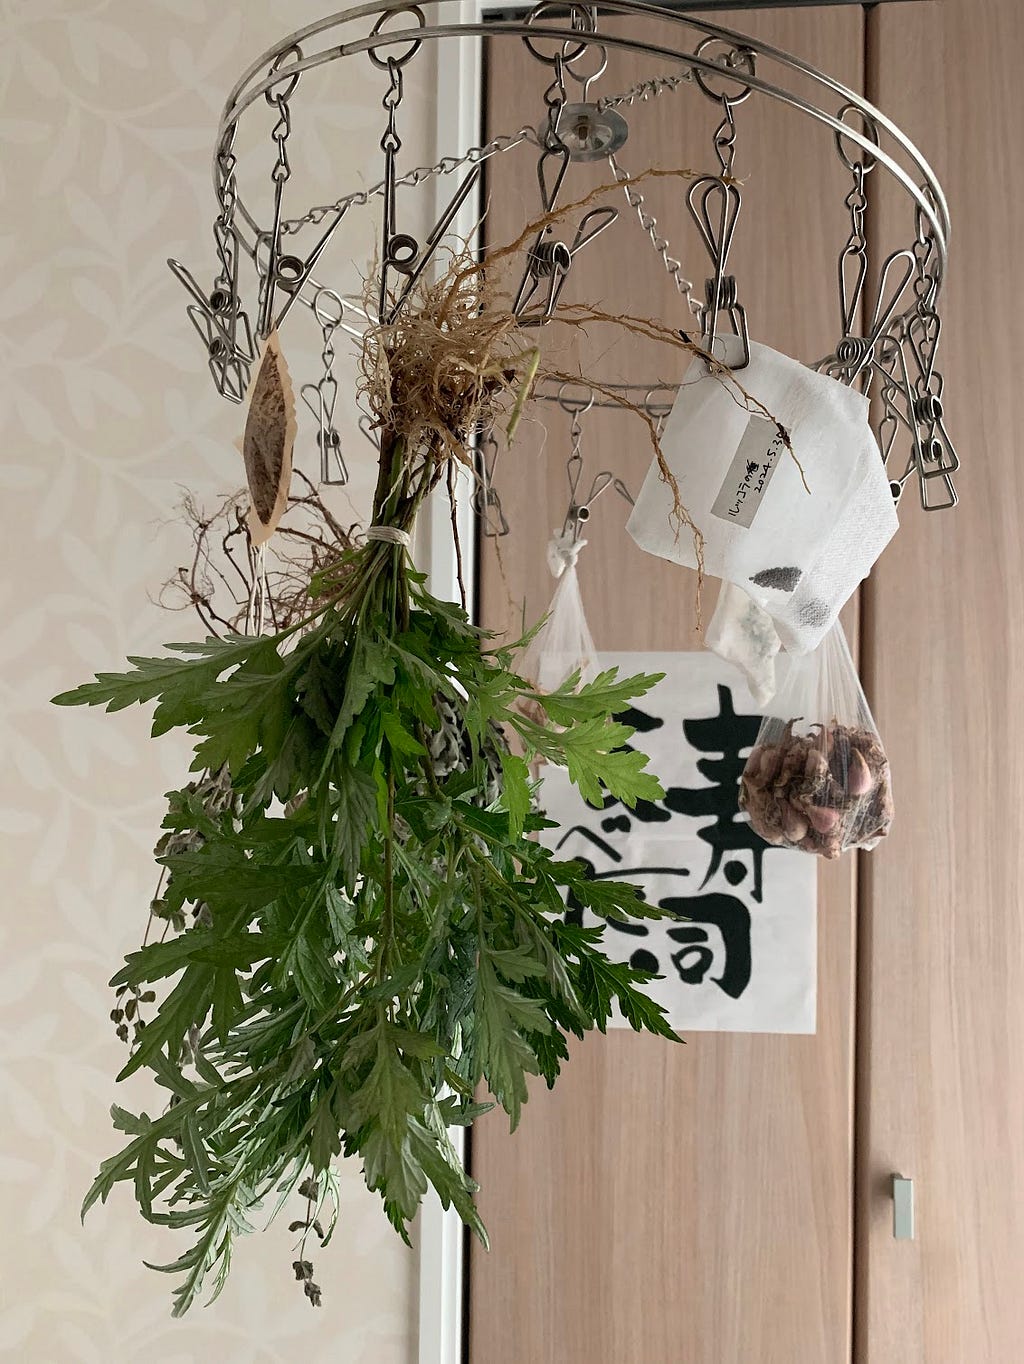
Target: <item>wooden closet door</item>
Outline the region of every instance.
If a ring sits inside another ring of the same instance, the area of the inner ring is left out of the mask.
[[[893,769],[898,814],[887,846],[866,859],[860,1034],[857,1360],[862,1364],[1011,1364],[1024,1358],[1024,770],[1024,505],[1019,406],[1024,333],[1019,251],[1024,195],[1023,7],[1018,0],[946,0],[940,4],[883,6],[869,17],[870,95],[925,149],[948,193],[953,226],[938,366],[944,372],[947,421],[963,460],[958,509],[924,516],[909,490],[900,529],[867,588],[868,682]],[[894,1171],[914,1179],[917,1219],[915,1240],[893,1240],[890,1188]]]
[[[519,1131],[510,1138],[503,1115],[489,1114],[473,1131],[472,1165],[493,1250],[470,1252],[470,1364],[839,1364],[850,1359],[854,862],[847,859],[820,872],[818,1032],[816,1037],[693,1033],[682,1047],[620,1029],[577,1045],[554,1092],[535,1084]],[[842,200],[848,186],[828,132],[756,95],[738,109],[737,173],[746,182],[733,268],[755,338],[808,361],[831,350],[837,337],[836,256],[846,233]],[[553,587],[545,562],[545,542],[566,511],[567,421],[553,412],[545,426],[526,427],[500,465],[497,482],[514,532],[504,541],[485,540],[481,569],[484,624],[515,629],[544,612]],[[626,507],[610,492],[596,505],[579,574],[597,647],[612,650],[695,649],[693,575],[638,551],[624,531]],[[606,310],[691,324],[657,256],[619,196],[622,218],[576,263],[565,296],[600,302]],[[711,136],[722,110],[686,86],[632,113],[622,162],[634,175],[648,166],[714,168]],[[803,55],[853,88],[862,88],[863,17],[860,8],[728,15],[722,21]],[[495,43],[488,71],[489,135],[539,121],[546,75],[517,43]],[[549,328],[537,338],[610,379],[679,379],[681,357],[633,339],[609,353],[609,330],[596,326],[566,344]],[[615,412],[584,416],[585,479],[608,467],[637,490],[651,458],[650,447],[636,418]],[[535,159],[515,152],[493,163],[488,234],[492,244],[511,240],[538,211]],[[685,184],[660,181],[643,187],[687,274],[702,292],[707,261],[684,217]],[[618,90],[659,69],[613,53],[597,94]],[[569,200],[610,178],[602,164],[573,168]]]

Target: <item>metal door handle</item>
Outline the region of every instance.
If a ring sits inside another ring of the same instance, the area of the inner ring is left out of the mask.
[[[914,1199],[913,1180],[900,1175],[893,1175],[893,1234],[896,1239],[913,1239],[915,1234],[914,1219]]]

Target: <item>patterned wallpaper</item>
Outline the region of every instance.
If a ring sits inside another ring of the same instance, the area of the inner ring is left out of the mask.
[[[346,1172],[343,1220],[330,1250],[314,1258],[325,1306],[314,1312],[292,1279],[286,1221],[240,1244],[231,1281],[216,1306],[175,1323],[169,1316],[170,1280],[141,1266],[181,1253],[176,1234],[145,1226],[124,1190],[80,1227],[78,1205],[99,1160],[112,1149],[108,1105],[154,1102],[147,1083],[117,1094],[111,1081],[125,1055],[113,1032],[106,982],[124,951],[137,944],[153,885],[151,849],[162,812],[161,792],[179,784],[185,755],[170,737],[149,745],[146,714],[55,710],[46,698],[123,659],[198,630],[190,616],[168,616],[151,599],[182,557],[185,544],[172,515],[180,485],[209,498],[239,486],[239,411],[216,397],[165,257],[178,256],[205,282],[212,276],[210,153],[220,105],[237,76],[271,42],[330,8],[314,0],[0,0],[0,263],[2,486],[6,516],[0,636],[4,789],[0,800],[5,911],[0,919],[0,1082],[3,1140],[0,1150],[0,1357],[24,1364],[101,1364],[144,1357],[150,1364],[293,1364],[404,1364],[415,1357],[415,1257],[400,1245],[355,1168]],[[305,78],[296,107],[293,159],[298,193],[335,195],[375,178],[383,76],[366,61],[353,60],[321,79]],[[430,58],[408,73],[408,100],[421,111],[405,130],[407,152],[428,159]],[[372,449],[355,431],[346,443],[353,488],[338,495],[338,509],[350,520],[358,517],[372,472]],[[319,334],[301,318],[285,339],[297,381],[315,380]],[[364,214],[340,251],[365,269],[374,246],[373,222]],[[312,474],[317,463],[308,421],[296,462]],[[272,164],[263,143],[252,149],[252,174]]]

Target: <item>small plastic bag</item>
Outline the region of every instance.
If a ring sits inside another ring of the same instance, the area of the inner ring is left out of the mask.
[[[888,761],[862,689],[841,625],[837,623],[813,653],[792,657],[741,777],[740,804],[755,831],[771,845],[796,848],[831,859],[852,848],[871,849],[889,832],[894,811]]]
[[[519,666],[519,673],[546,694],[558,690],[573,673],[579,672],[581,683],[591,680],[598,672],[596,648],[585,617],[576,566],[578,555],[588,541],[572,538],[572,532],[555,531],[548,547],[548,564],[552,573],[559,581],[552,598],[545,622],[528,647]]]

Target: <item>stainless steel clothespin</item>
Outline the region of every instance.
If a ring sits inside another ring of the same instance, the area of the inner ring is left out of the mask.
[[[834,359],[830,367],[835,376],[851,386],[861,375],[872,368],[876,361],[879,345],[886,334],[893,317],[915,274],[916,264],[912,250],[906,249],[892,252],[882,265],[870,323],[864,335],[845,335],[837,346]],[[858,306],[861,300],[859,291],[854,299]]]
[[[387,318],[389,324],[394,322],[451,226],[453,221],[474,187],[479,181],[483,166],[476,164],[462,182],[427,237],[422,249],[413,237],[404,233],[392,239],[390,245],[391,255],[388,261],[390,268],[407,277],[405,285],[395,302]]]
[[[302,398],[319,424],[317,439],[321,458],[321,482],[325,484],[344,485],[349,481],[349,473],[342,454],[341,439],[335,423],[335,414],[338,386],[333,374],[334,349],[333,342],[334,334],[342,324],[346,306],[344,300],[333,290],[321,288],[314,297],[313,310],[322,327],[324,374],[317,384],[304,384],[300,390]]]
[[[509,533],[510,527],[502,506],[501,500],[493,481],[499,450],[498,442],[491,430],[480,436],[478,447],[478,458],[477,483],[472,496],[472,507],[479,520],[482,533],[489,538],[502,538]]]
[[[578,495],[583,465],[581,416],[593,407],[595,399],[592,391],[583,399],[575,399],[566,394],[567,385],[563,384],[557,396],[558,403],[570,416],[570,454],[566,462],[567,477],[569,488],[569,503],[562,529],[562,537],[570,536],[573,543],[579,540],[581,529],[590,519],[592,505],[608,488],[612,488],[632,506],[635,502],[624,482],[610,470],[603,470],[596,474],[585,498]]]
[[[615,475],[610,471],[605,470],[600,472],[596,475],[587,498],[577,509],[577,519],[585,523],[590,517],[592,504],[609,488],[613,488],[630,506],[634,505],[634,500],[623,480]]]
[[[738,299],[735,277],[726,271],[741,204],[741,193],[738,186],[722,176],[702,176],[692,183],[687,196],[688,208],[712,262],[714,274],[706,279],[704,303],[696,312],[701,331],[699,343],[712,354],[717,340],[720,316],[724,313],[741,344],[741,360],[731,368],[741,369],[750,363],[749,335],[745,310]]]
[[[191,272],[180,262],[172,258],[167,260],[168,266],[194,300],[187,308],[187,316],[206,348],[210,372],[219,393],[230,401],[241,403],[247,392],[251,366],[257,356],[248,315],[241,308],[237,290],[237,254],[230,263],[230,275],[220,274],[208,296],[200,287]]]
[[[577,254],[617,220],[619,213],[618,209],[608,206],[591,209],[581,220],[571,244],[556,240],[545,241],[541,233],[528,253],[527,267],[513,306],[521,326],[543,325],[551,319],[572,264]],[[521,315],[541,288],[543,280],[547,282],[547,291],[542,312],[538,315],[526,317]]]
[[[913,456],[920,482],[921,503],[926,511],[955,506],[958,500],[952,477],[961,463],[945,426],[942,400],[943,378],[934,365],[941,328],[940,318],[928,308],[923,308],[910,322],[907,328],[907,340],[913,363],[914,372],[909,392],[913,431]]]
[[[734,369],[744,368],[750,362],[750,344],[745,310],[739,301],[735,277],[726,271],[742,200],[740,187],[733,177],[736,137],[734,110],[748,98],[752,88],[742,77],[754,74],[754,54],[750,48],[739,47],[719,52],[720,40],[713,36],[702,40],[696,54],[713,54],[725,77],[737,87],[731,91],[715,89],[710,82],[716,78],[696,70],[694,79],[704,95],[721,104],[723,116],[714,134],[714,144],[721,174],[701,176],[691,184],[687,197],[687,206],[711,260],[714,273],[706,279],[704,304],[696,310],[701,333],[700,345],[714,355],[720,317],[724,313],[741,344],[740,362],[729,365]]]

